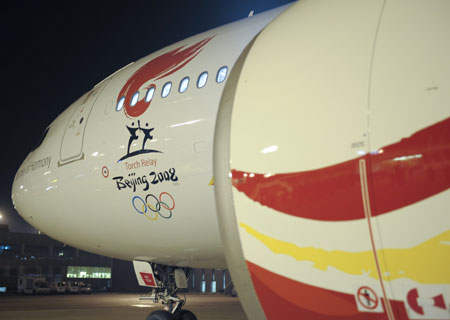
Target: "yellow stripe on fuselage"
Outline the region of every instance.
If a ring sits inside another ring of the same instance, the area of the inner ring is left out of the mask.
[[[427,284],[446,284],[450,283],[450,272],[447,271],[450,264],[450,230],[445,232],[414,247],[403,249],[381,249],[377,250],[377,254],[380,261],[380,266],[384,280],[390,281],[401,278],[408,278],[417,282]],[[320,248],[308,247],[300,247],[292,243],[276,239],[263,234],[243,223],[239,224],[246,232],[260,241],[274,253],[290,256],[298,261],[310,261],[314,263],[314,267],[320,270],[326,271],[330,266],[351,275],[367,275],[375,279],[379,279],[372,251],[353,252],[349,252],[337,250],[329,251]]]

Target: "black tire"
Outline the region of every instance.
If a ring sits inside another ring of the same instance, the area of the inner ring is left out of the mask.
[[[147,317],[146,320],[176,320],[175,316],[171,313],[163,310],[152,311]]]
[[[197,318],[194,313],[189,310],[185,309],[182,309],[179,314],[177,319],[180,320],[197,320]]]

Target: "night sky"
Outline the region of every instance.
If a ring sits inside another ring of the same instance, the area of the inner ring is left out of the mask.
[[[126,1],[121,2],[109,1],[61,1],[57,2],[33,1],[16,1],[3,4],[1,12],[1,53],[2,69],[1,166],[0,212],[3,216],[0,223],[7,223],[11,231],[22,232],[36,232],[36,230],[23,221],[13,208],[11,200],[11,188],[16,171],[49,124],[69,105],[99,82],[120,68],[159,49],[188,37],[215,27],[247,17],[252,9],[256,14],[290,2],[289,0],[168,1],[153,0],[149,1]]]

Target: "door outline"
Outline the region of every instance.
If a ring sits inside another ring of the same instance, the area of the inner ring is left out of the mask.
[[[84,154],[83,150],[84,146],[84,138],[87,125],[93,108],[98,98],[106,85],[110,81],[104,81],[101,86],[96,87],[88,93],[85,96],[82,102],[76,107],[67,123],[63,136],[61,140],[60,151],[59,149],[60,158],[58,162],[58,167],[82,160],[84,159]],[[77,114],[83,113],[83,108],[88,108],[89,110],[86,116],[81,118],[79,125],[83,125],[81,131],[78,131],[76,135],[81,135],[80,140],[79,152],[64,158],[62,153],[64,145],[67,145],[69,137],[68,129],[72,129],[76,124],[75,118],[77,118]]]

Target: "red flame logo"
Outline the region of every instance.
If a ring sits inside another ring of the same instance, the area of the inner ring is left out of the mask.
[[[144,98],[137,102],[137,104],[132,107],[130,105],[131,98],[134,93],[140,90],[142,86],[152,80],[158,80],[168,76],[179,70],[191,61],[201,52],[203,48],[213,37],[209,37],[189,47],[181,46],[158,57],[148,62],[134,73],[128,80],[121,90],[117,99],[117,103],[121,97],[125,96],[124,112],[128,117],[133,118],[140,116],[147,110],[151,102],[146,102]],[[149,84],[143,89],[147,89],[153,86],[157,87],[153,84]]]

